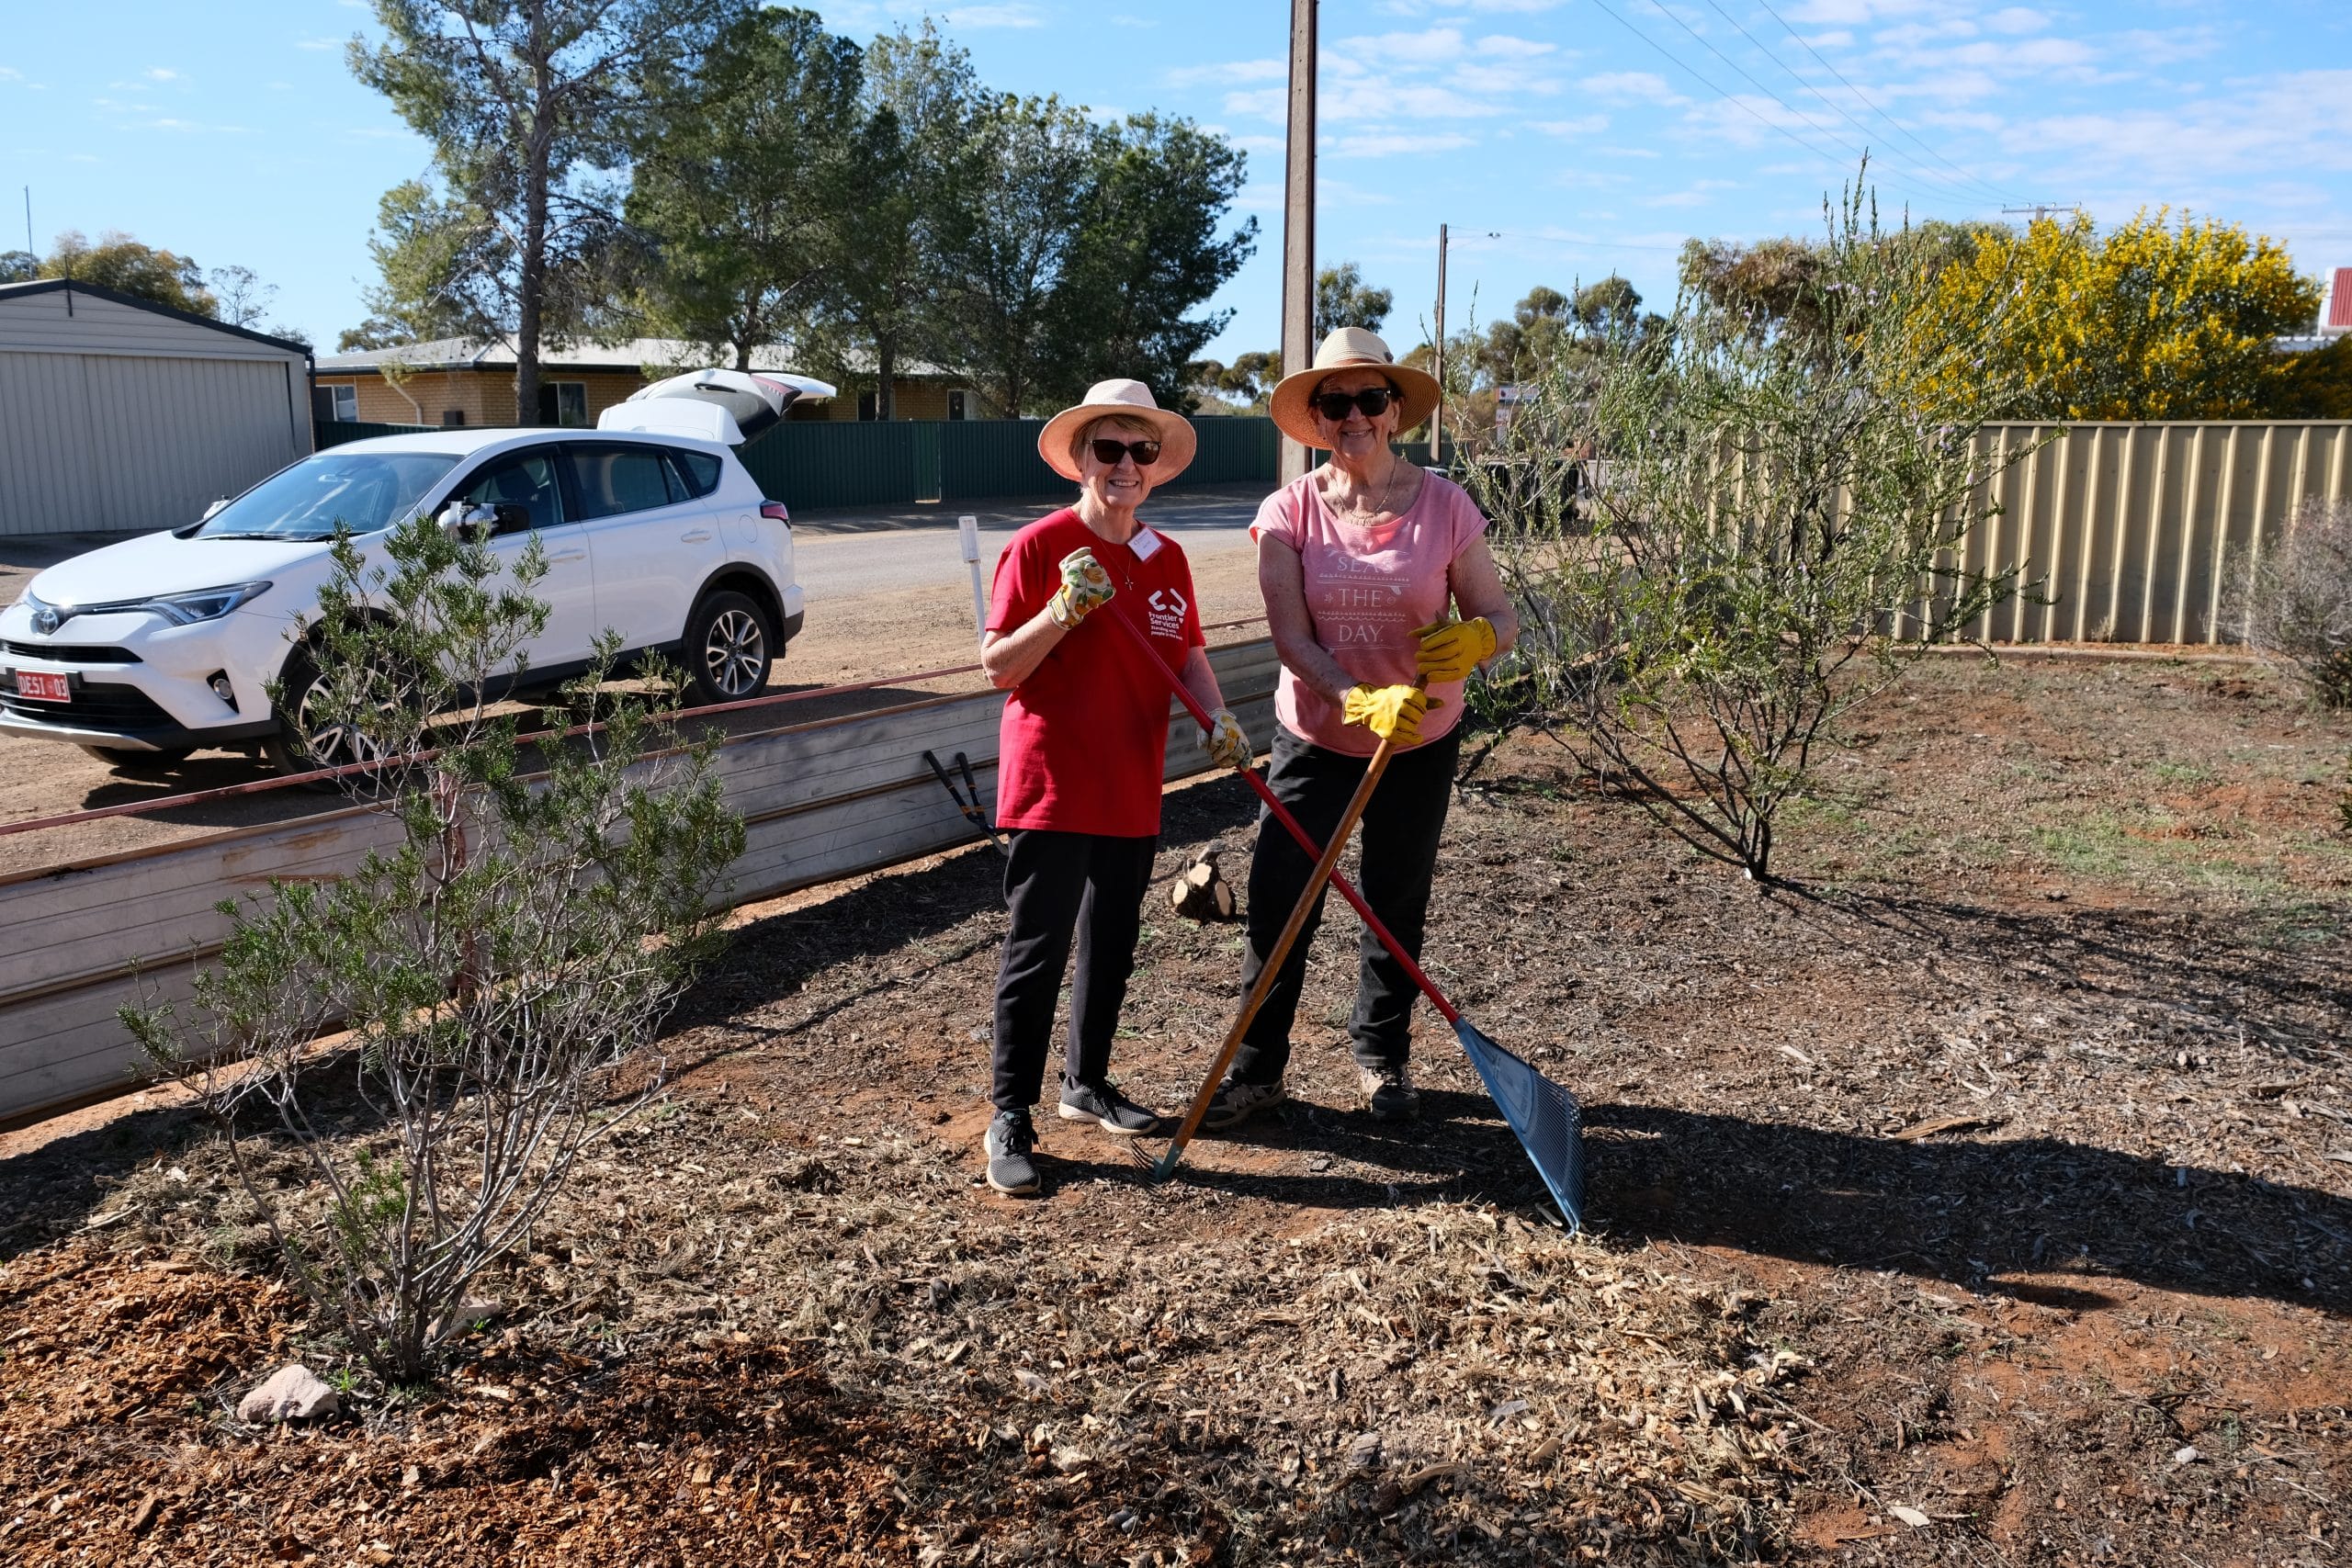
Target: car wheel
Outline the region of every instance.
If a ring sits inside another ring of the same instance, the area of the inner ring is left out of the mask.
[[[84,744],[80,749],[89,755],[125,773],[144,774],[164,772],[187,761],[193,754],[194,747],[181,747],[146,750]]]
[[[757,695],[767,683],[775,651],[775,633],[767,613],[752,599],[729,590],[707,594],[697,605],[687,625],[684,653],[687,698],[697,705],[728,703]]]
[[[299,648],[288,661],[280,678],[284,703],[278,716],[279,728],[264,741],[270,762],[281,774],[289,775],[379,760],[384,747],[356,725],[330,722],[317,711],[322,673],[310,649]],[[328,792],[340,787],[337,780],[313,780],[306,787]]]

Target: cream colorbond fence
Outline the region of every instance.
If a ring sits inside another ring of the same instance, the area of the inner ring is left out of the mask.
[[[2241,640],[2223,615],[2235,562],[2274,545],[2303,499],[2342,501],[2352,492],[2352,422],[2289,423],[2216,423],[1995,425],[1980,438],[1997,455],[2026,453],[1992,487],[2002,513],[1982,523],[1964,547],[1965,565],[1982,570],[2016,562],[2048,604],[2012,599],[1971,624],[1971,634],[1988,642],[2094,641],[2191,644]]]

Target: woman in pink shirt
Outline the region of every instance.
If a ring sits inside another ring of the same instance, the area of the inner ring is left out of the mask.
[[[1487,523],[1460,486],[1399,457],[1391,447],[1397,432],[1423,423],[1441,400],[1435,378],[1393,361],[1385,342],[1363,328],[1340,328],[1323,342],[1312,367],[1284,377],[1272,396],[1272,416],[1284,434],[1331,455],[1324,465],[1265,499],[1254,523],[1261,587],[1282,667],[1269,784],[1311,835],[1328,840],[1381,739],[1393,735],[1398,744],[1363,817],[1360,893],[1403,946],[1419,959],[1429,908],[1435,861],[1458,757],[1464,679],[1512,645],[1519,624],[1483,537]],[[1358,995],[1349,1031],[1363,1103],[1384,1121],[1411,1121],[1419,1111],[1408,1065],[1413,984],[1368,931],[1360,942]],[[1309,947],[1323,908],[1319,897],[1204,1120],[1212,1128],[1228,1127],[1288,1099],[1283,1078]],[[1311,861],[1285,830],[1262,813],[1249,881],[1247,991],[1309,878]]]

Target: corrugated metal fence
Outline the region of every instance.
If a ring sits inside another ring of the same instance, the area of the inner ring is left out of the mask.
[[[2338,502],[2352,494],[2352,421],[2300,423],[2219,423],[1995,425],[1979,437],[1996,456],[2025,452],[1997,480],[1992,496],[2001,513],[1980,525],[1964,549],[1965,565],[1980,570],[2018,562],[2047,604],[2014,598],[1970,627],[1984,641],[2012,642],[2070,640],[2170,643],[2234,642],[2238,630],[2223,624],[2229,584],[2238,562],[2275,542],[2301,501],[2314,496]]]
[[[314,446],[320,450],[351,442],[375,437],[429,432],[442,427],[420,424],[334,421],[321,420],[314,423]]]

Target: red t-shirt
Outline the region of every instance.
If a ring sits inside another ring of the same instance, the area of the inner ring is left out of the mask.
[[[1143,631],[1170,671],[1179,671],[1192,648],[1204,645],[1186,557],[1173,540],[1146,526],[1125,546],[1100,538],[1069,508],[1021,529],[997,562],[988,628],[1001,635],[1016,630],[1040,613],[1060,586],[1059,562],[1078,548],[1090,547],[1112,578],[1115,594],[1062,638],[1035,671],[1010,694],[1001,724],[996,818],[1001,829],[1042,829],[1118,837],[1147,837],[1159,833],[1171,691],[1170,677],[1104,616],[1117,614]]]

